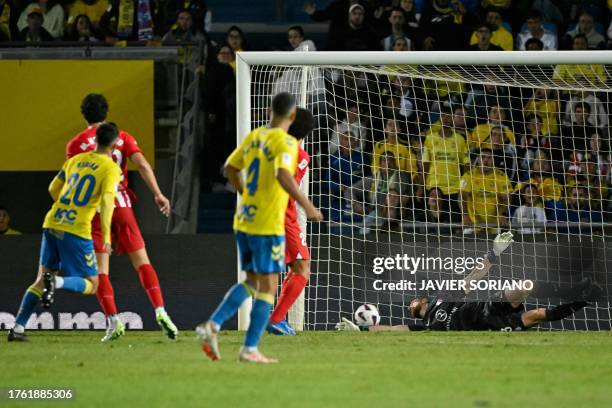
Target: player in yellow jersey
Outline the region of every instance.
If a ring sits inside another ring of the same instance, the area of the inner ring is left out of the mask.
[[[96,293],[98,281],[96,260],[91,233],[91,221],[99,207],[105,249],[110,252],[111,237],[110,232],[111,217],[114,210],[114,201],[121,174],[120,168],[115,164],[110,156],[118,136],[116,127],[104,123],[96,131],[97,150],[78,155],[65,162],[60,171],[50,184],[49,191],[54,201],[53,206],[44,219],[39,269],[37,279],[26,291],[16,318],[16,324],[9,332],[8,341],[26,341],[25,326],[39,300],[45,308],[49,308],[53,302],[53,296],[56,289],[62,289],[91,296]],[[61,269],[62,276],[56,276]]]
[[[232,317],[247,298],[253,296],[254,300],[244,344],[240,352],[240,361],[259,363],[273,363],[278,361],[267,357],[258,351],[257,346],[269,320],[278,283],[279,273],[285,270],[285,215],[290,195],[304,209],[309,219],[320,221],[324,217],[300,190],[293,176],[297,166],[298,141],[287,133],[295,118],[296,106],[294,97],[288,93],[279,93],[272,99],[272,117],[269,125],[253,130],[234,151],[227,160],[225,168],[229,180],[236,188],[241,198],[234,220],[234,227],[242,271],[246,271],[247,279],[232,286],[208,321],[198,326],[196,331],[202,343],[202,349],[212,361],[220,359],[217,335],[223,323]],[[246,170],[246,182],[244,185],[239,173]]]

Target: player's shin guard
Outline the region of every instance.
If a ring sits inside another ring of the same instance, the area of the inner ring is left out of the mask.
[[[255,299],[250,317],[250,324],[246,334],[244,346],[249,349],[257,347],[266,327],[268,324],[270,314],[274,301],[274,295],[263,293],[258,293],[255,295]]]
[[[240,283],[236,283],[229,289],[224,298],[212,315],[210,319],[213,322],[217,325],[217,329],[221,327],[225,321],[233,317],[244,301],[249,297],[255,295],[255,290],[245,282]]]
[[[287,275],[286,279],[284,280],[281,288],[281,292],[273,312],[270,318],[270,322],[275,324],[285,319],[288,311],[300,295],[308,282],[302,275],[290,271]]]
[[[157,309],[157,308],[164,307],[164,303],[160,286],[157,274],[154,268],[149,264],[142,264],[138,269],[138,274],[141,284],[143,288],[146,292],[149,299],[153,307]]]
[[[109,277],[107,274],[100,274],[98,278],[99,280],[99,284],[96,295],[101,308],[106,316],[111,316],[117,314],[117,308],[115,302],[114,294],[114,290]]]
[[[586,302],[574,302],[546,309],[546,320],[553,321],[560,320],[569,316],[578,311],[589,304]]]
[[[19,310],[16,317],[16,325],[25,326],[40,299],[42,292],[40,289],[34,286],[30,286],[26,291],[22,299]]]

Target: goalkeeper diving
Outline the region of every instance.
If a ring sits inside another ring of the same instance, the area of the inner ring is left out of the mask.
[[[410,331],[423,330],[446,331],[518,331],[525,330],[542,323],[564,319],[588,305],[587,301],[575,301],[551,307],[525,310],[523,302],[532,291],[551,291],[550,285],[542,284],[530,291],[507,290],[500,294],[500,301],[480,301],[476,302],[456,301],[457,296],[448,291],[440,291],[432,296],[423,296],[412,299],[408,306],[410,316],[421,320],[423,324],[416,324],[389,326],[380,325],[361,328],[348,319],[342,318],[341,322],[336,324],[336,329],[344,331]],[[493,248],[483,261],[484,267],[472,270],[465,278],[465,293],[469,294],[470,282],[484,279],[501,254],[514,242],[512,232],[505,232],[496,236],[493,242]],[[586,277],[577,286],[564,288],[556,286],[552,289],[558,294],[563,291],[568,294],[578,292],[584,297],[596,296],[598,285]]]

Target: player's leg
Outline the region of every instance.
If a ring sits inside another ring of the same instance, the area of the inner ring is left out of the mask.
[[[160,284],[157,273],[151,263],[146,250],[144,241],[132,209],[130,208],[116,208],[117,215],[113,219],[113,229],[116,240],[116,253],[119,255],[125,253],[127,254],[134,269],[137,273],[142,286],[146,293],[154,309],[157,321],[163,332],[171,339],[176,339],[178,334],[178,330],[166,312]]]
[[[196,332],[202,343],[202,348],[206,355],[214,361],[220,359],[220,354],[217,339],[217,334],[225,322],[234,316],[246,299],[255,295],[257,288],[257,280],[254,272],[253,259],[253,253],[248,241],[246,234],[240,232],[236,232],[236,238],[238,254],[240,261],[241,269],[247,271],[247,277],[245,281],[234,284],[226,293],[223,299],[216,309],[207,321],[196,328]]]
[[[266,236],[248,235],[249,245],[253,250],[253,269],[256,273],[257,289],[250,317],[250,323],[246,333],[244,345],[240,352],[240,361],[260,363],[274,363],[278,360],[268,358],[259,352],[258,345],[268,323],[278,284],[279,273],[285,269],[285,236]]]
[[[270,318],[270,322],[267,329],[269,333],[280,335],[295,335],[295,331],[286,321],[287,312],[299,297],[307,284],[310,276],[310,256],[306,242],[306,238],[298,225],[292,226],[286,224],[286,243],[285,260],[289,267],[289,271],[283,281],[280,295]]]
[[[271,310],[274,303],[274,298],[278,284],[279,272],[273,272],[269,273],[256,273],[257,287],[257,292],[255,293],[254,300],[250,316],[250,323],[246,333],[244,344],[240,352],[240,361],[259,363],[276,363],[277,360],[269,358],[259,352],[258,346],[262,336],[268,324]]]
[[[540,308],[527,311],[521,315],[521,320],[525,328],[529,328],[547,321],[555,321],[563,319],[573,314],[589,304],[586,302],[580,301],[578,302],[574,302],[548,308]]]
[[[36,279],[33,284],[29,286],[24,294],[15,320],[15,324],[8,334],[8,341],[26,341],[25,328],[26,324],[33,312],[41,297],[44,286],[43,283],[43,276],[47,269],[42,265],[40,265]]]

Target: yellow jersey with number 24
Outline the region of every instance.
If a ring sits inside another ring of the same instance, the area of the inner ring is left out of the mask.
[[[235,168],[246,171],[246,182],[241,201],[234,218],[234,229],[251,235],[285,235],[284,219],[289,197],[276,178],[278,169],[286,169],[294,176],[297,167],[298,141],[280,128],[260,127],[253,130],[232,153],[227,160],[227,164]]]

